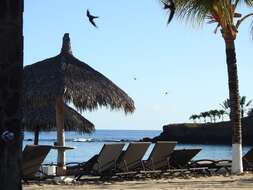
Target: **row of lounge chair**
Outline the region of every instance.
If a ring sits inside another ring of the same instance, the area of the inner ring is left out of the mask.
[[[155,144],[147,160],[142,160],[151,143],[147,142],[134,142],[129,144],[126,150],[123,150],[125,143],[104,144],[99,154],[95,155],[86,162],[80,163],[71,163],[67,164],[67,175],[72,175],[78,180],[85,175],[93,175],[102,177],[121,176],[154,173],[177,172],[183,172],[187,171],[196,172],[204,172],[210,174],[210,171],[217,171],[223,168],[229,171],[231,167],[231,161],[227,160],[214,161],[212,160],[199,160],[191,161],[202,149],[187,149],[175,150],[176,142],[161,141],[156,143]],[[41,145],[37,146],[33,145],[27,145],[23,152],[23,178],[26,179],[32,178],[39,169],[46,156],[52,147],[53,146]],[[247,170],[253,168],[253,148],[243,156],[244,169]]]
[[[145,154],[151,143],[145,142],[140,142],[130,143],[125,151],[122,150],[124,146],[124,143],[110,144],[105,144],[99,154],[96,155],[86,162],[78,164],[79,165],[69,166],[67,169],[69,175],[75,175],[76,179],[80,179],[84,175],[94,175],[106,177],[127,175],[146,174],[168,171],[168,170],[172,171],[174,169],[188,170],[193,168],[187,168],[186,166],[191,159],[198,153],[199,153],[201,149],[191,149],[175,150],[176,142],[169,142],[163,141],[155,143],[155,144],[147,160],[142,160]],[[203,170],[203,167],[199,167],[194,170]]]

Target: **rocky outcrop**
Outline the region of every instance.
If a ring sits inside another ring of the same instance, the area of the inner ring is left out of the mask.
[[[230,122],[221,122],[217,123],[207,123],[203,124],[203,123],[199,124],[195,123],[172,124],[163,126],[163,131],[160,135],[149,140],[155,142],[159,140],[174,141],[178,141],[178,143],[196,144],[200,143],[201,144],[209,143],[207,144],[231,144],[232,140],[232,130]],[[243,144],[253,145],[253,116],[247,117],[242,119],[242,124]],[[149,139],[144,139],[142,140],[146,141]]]

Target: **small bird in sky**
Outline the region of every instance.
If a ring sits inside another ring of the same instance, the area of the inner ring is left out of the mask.
[[[168,95],[168,92],[166,90],[165,95]]]
[[[86,14],[88,18],[90,23],[95,27],[97,28],[97,26],[95,22],[94,23],[94,19],[100,18],[97,16],[91,15],[88,9],[87,8]]]
[[[171,21],[175,13],[175,8],[176,10],[175,6],[175,2],[174,4],[173,0],[169,0],[169,4],[167,4],[164,2],[163,1],[164,7],[163,9],[165,10],[169,9],[170,10],[170,14],[168,20],[167,24],[168,22],[168,25]]]
[[[136,76],[135,78],[134,76],[134,80],[137,80]]]

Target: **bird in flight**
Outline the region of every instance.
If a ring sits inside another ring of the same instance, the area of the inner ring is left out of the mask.
[[[165,10],[169,9],[170,10],[170,14],[168,20],[168,25],[170,23],[175,13],[175,2],[174,4],[173,0],[169,0],[169,4],[167,4],[164,2],[163,1],[164,7],[163,9]]]
[[[100,18],[97,16],[91,15],[88,9],[87,8],[86,14],[88,18],[90,23],[95,27],[97,28],[97,26],[95,22],[94,23],[94,19]]]

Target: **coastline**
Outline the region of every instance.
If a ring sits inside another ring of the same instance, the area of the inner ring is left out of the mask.
[[[163,141],[177,141],[178,143],[187,144],[219,144],[223,145],[231,144],[232,140],[232,130],[231,125],[229,121],[223,121],[225,122],[209,123],[190,123],[170,124],[163,126],[163,130],[161,134],[153,138],[143,138],[142,141],[149,141],[154,142],[162,140]],[[243,145],[253,145],[253,117],[248,117],[242,118],[242,137]]]

